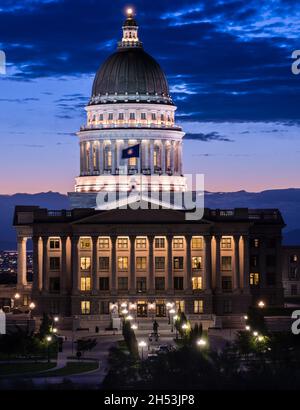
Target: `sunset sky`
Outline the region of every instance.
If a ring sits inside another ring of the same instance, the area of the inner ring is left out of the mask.
[[[214,0],[192,1],[163,0],[155,2],[137,0],[133,3],[115,0],[28,0],[24,1],[0,0],[0,50],[5,51],[7,60],[7,75],[0,75],[0,194],[23,192],[59,191],[63,193],[73,190],[74,180],[79,171],[79,147],[75,133],[85,121],[84,105],[89,101],[94,74],[104,59],[116,49],[116,42],[120,39],[125,7],[129,5],[134,7],[140,28],[140,36],[145,48],[162,66],[168,78],[173,99],[178,107],[177,120],[187,134],[184,143],[184,173],[204,173],[206,182],[205,189],[211,191],[235,191],[239,190],[258,191],[275,188],[300,187],[300,76],[291,74],[292,51],[300,48],[300,3],[291,0],[249,1]]]

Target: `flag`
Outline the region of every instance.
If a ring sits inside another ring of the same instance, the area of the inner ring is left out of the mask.
[[[140,155],[140,144],[138,144],[127,148],[123,150],[122,151],[122,159],[134,158],[138,158]]]

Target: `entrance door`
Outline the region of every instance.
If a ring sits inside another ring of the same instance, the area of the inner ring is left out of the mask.
[[[137,306],[137,316],[140,317],[147,317],[147,303],[138,303]]]
[[[165,317],[166,315],[166,307],[164,303],[156,303],[156,316],[159,317]]]

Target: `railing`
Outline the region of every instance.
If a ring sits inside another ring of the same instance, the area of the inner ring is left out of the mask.
[[[105,129],[115,129],[134,128],[161,129],[172,130],[176,130],[180,131],[182,127],[175,125],[158,124],[152,123],[148,124],[138,123],[124,123],[126,124],[118,123],[115,123],[111,124],[94,124],[84,125],[80,127],[80,131],[98,130]]]

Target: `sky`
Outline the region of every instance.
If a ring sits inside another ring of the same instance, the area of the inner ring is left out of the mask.
[[[156,2],[137,0],[133,3],[117,0],[0,0],[0,49],[6,53],[6,75],[0,73],[0,194],[45,192],[50,190],[65,193],[74,189],[74,177],[79,173],[79,155],[78,138],[75,134],[85,122],[84,106],[88,103],[94,76],[99,66],[116,48],[116,44],[120,37],[126,6],[133,6],[140,29],[139,34],[145,49],[160,63],[168,78],[172,97],[177,106],[177,121],[186,133],[184,141],[184,172],[188,174],[203,173],[205,177],[205,189],[209,191],[258,191],[277,188],[300,187],[300,75],[294,75],[291,70],[293,50],[300,49],[300,4],[294,0],[245,1],[195,0],[163,0]]]

